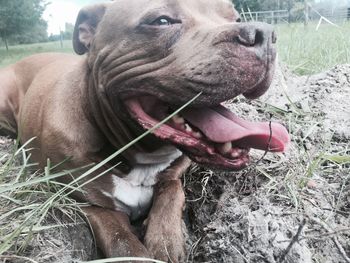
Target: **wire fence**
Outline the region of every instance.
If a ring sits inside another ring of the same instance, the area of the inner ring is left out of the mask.
[[[349,21],[350,19],[350,8],[346,9],[345,7],[344,9],[332,10],[321,10],[317,13],[315,12],[311,13],[311,18],[312,20],[316,20],[320,19],[320,16],[324,17],[330,20],[330,21],[339,22]]]
[[[242,17],[244,21],[257,21],[264,22],[272,24],[275,24],[288,21],[288,19],[290,15],[288,11],[289,10],[273,10],[271,11],[262,11],[256,12],[244,11],[241,13],[241,17]]]
[[[305,10],[292,11],[284,10],[276,10],[266,11],[252,12],[249,10],[241,10],[241,16],[244,21],[254,21],[265,22],[271,24],[275,24],[297,22],[304,22],[306,18]],[[317,21],[324,20],[331,23],[342,23],[350,20],[350,7],[346,7],[330,10],[320,9],[322,10],[317,10],[311,5],[308,6],[307,15],[308,21]]]

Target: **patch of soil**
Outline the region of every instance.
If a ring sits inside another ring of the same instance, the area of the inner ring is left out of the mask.
[[[89,260],[95,258],[97,253],[92,235],[88,225],[86,223],[78,214],[73,219],[63,214],[58,210],[53,210],[46,218],[46,219],[43,223],[44,226],[55,226],[50,229],[38,232],[25,249],[25,251],[20,254],[39,263],[70,262],[78,260]],[[19,260],[14,260],[10,262],[23,262],[23,259]]]

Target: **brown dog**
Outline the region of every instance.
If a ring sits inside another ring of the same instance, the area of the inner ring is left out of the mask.
[[[151,257],[165,261],[182,262],[185,255],[181,221],[185,197],[181,186],[180,177],[190,164],[189,160],[182,156],[182,152],[198,163],[224,169],[239,170],[249,163],[248,148],[276,151],[283,151],[289,140],[286,130],[280,124],[252,123],[241,119],[219,104],[242,94],[249,98],[255,98],[263,94],[269,86],[273,75],[275,55],[275,34],[269,25],[258,23],[240,23],[238,14],[228,0],[119,0],[111,3],[84,8],[79,14],[74,33],[74,50],[82,57],[56,54],[45,54],[32,56],[0,71],[0,111],[7,128],[11,126],[18,131],[22,143],[34,137],[32,157],[43,167],[48,158],[54,163],[64,162],[59,169],[69,169],[99,162],[159,122],[169,114],[201,92],[200,96],[188,107],[178,115],[98,171],[84,180],[88,180],[121,161],[121,165],[84,186],[83,191],[74,194],[76,198],[91,204],[85,210],[92,226],[99,246],[107,257],[118,256],[134,256]],[[139,238],[134,234],[131,223],[147,216],[147,229],[144,237]],[[72,180],[71,175],[59,179],[67,184]]]

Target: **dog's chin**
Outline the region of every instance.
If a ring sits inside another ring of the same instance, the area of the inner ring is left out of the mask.
[[[194,161],[200,164],[210,167],[227,170],[239,170],[245,167],[249,164],[249,151],[251,148],[274,152],[283,152],[287,147],[290,140],[287,130],[281,125],[277,123],[261,122],[251,122],[240,118],[220,104],[206,107],[187,108],[153,131],[154,135],[163,141],[173,144],[187,155]],[[166,103],[153,96],[135,96],[124,101],[126,108],[132,119],[140,125],[146,130],[150,129],[156,125],[176,110],[176,107]]]

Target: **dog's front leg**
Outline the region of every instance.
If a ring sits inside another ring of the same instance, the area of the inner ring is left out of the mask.
[[[152,207],[147,220],[147,229],[144,241],[145,245],[154,258],[160,260],[167,262],[185,262],[185,245],[182,227],[182,215],[185,202],[185,197],[180,178],[182,175],[190,165],[190,160],[186,157],[180,157],[166,170],[159,175],[159,181],[155,187],[154,199]]]
[[[125,213],[94,206],[82,208],[85,214],[86,214],[95,236],[97,245],[102,251],[106,257],[138,257],[149,258],[150,256],[147,250],[137,237],[133,232],[129,221],[129,217]]]

